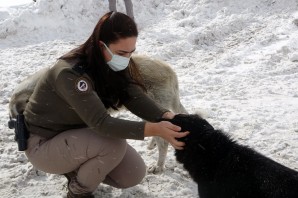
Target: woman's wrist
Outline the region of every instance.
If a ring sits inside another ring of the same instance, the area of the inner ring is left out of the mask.
[[[157,127],[157,123],[146,122],[145,124],[144,131],[144,136],[147,137],[154,136],[158,136],[159,129],[158,131]]]

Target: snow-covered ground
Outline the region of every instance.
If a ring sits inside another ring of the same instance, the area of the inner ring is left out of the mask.
[[[298,10],[298,0],[176,0],[133,0],[135,16],[140,32],[136,53],[149,55],[164,60],[170,64],[177,73],[179,79],[181,99],[187,110],[192,113],[203,109],[208,115],[208,119],[215,127],[223,129],[238,141],[289,167],[298,170]],[[15,5],[7,4],[1,0],[0,7],[0,167],[0,196],[5,198],[22,197],[62,197],[66,192],[66,183],[65,178],[35,170],[22,152],[18,152],[13,132],[7,128],[8,114],[8,103],[12,92],[17,84],[30,74],[53,63],[61,55],[84,41],[92,31],[99,17],[108,11],[108,1],[92,0],[37,0],[36,3],[28,0],[12,1]],[[197,197],[197,187],[180,164],[175,161],[173,148],[170,147],[167,159],[165,172],[159,175],[148,174],[140,185],[124,190],[117,189],[101,184],[95,194],[99,197],[145,197]],[[146,149],[149,139],[143,141],[129,141],[141,154],[148,166],[156,162],[158,151]],[[124,112],[118,115],[127,119],[136,119],[130,113]],[[119,11],[125,12],[124,2],[120,0],[117,2]]]

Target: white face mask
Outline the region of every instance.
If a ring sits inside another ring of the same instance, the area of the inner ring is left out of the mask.
[[[109,61],[107,63],[112,70],[118,72],[116,71],[121,71],[127,68],[130,60],[130,56],[129,58],[125,57],[115,54],[114,55],[108,47],[107,47],[105,43],[103,43],[103,44],[109,53],[112,57],[113,58]]]

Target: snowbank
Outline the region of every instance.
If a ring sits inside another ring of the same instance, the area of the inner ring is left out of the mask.
[[[135,18],[140,30],[136,53],[146,54],[165,60],[173,66],[179,77],[181,98],[183,104],[191,113],[203,108],[207,112],[209,121],[216,127],[223,129],[238,141],[251,147],[285,165],[298,170],[298,51],[298,16],[296,0],[232,0],[228,1],[214,0],[167,0],[163,1],[153,0],[144,1],[134,0]],[[61,176],[47,174],[34,169],[22,152],[17,152],[12,131],[7,128],[9,98],[15,86],[28,75],[55,62],[56,58],[82,42],[87,38],[101,15],[108,11],[108,1],[88,0],[39,0],[28,4],[0,9],[0,132],[0,157],[1,179],[0,190],[1,197],[61,197],[66,191],[66,181]],[[109,197],[197,197],[197,187],[173,156],[173,149],[169,148],[166,171],[160,175],[148,174],[140,185],[129,189],[121,190],[101,184],[96,192],[96,196]],[[148,165],[156,162],[157,150],[150,151],[146,149],[149,140],[129,142],[139,151]],[[136,119],[129,112],[122,112],[117,116],[129,119]],[[125,12],[124,1],[118,1],[119,11]]]

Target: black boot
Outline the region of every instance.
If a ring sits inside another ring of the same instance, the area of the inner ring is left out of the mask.
[[[75,194],[69,189],[69,185],[71,181],[76,179],[77,173],[76,169],[75,171],[74,171],[67,173],[63,174],[67,179],[68,180],[68,184],[67,185],[68,189],[67,198],[94,198],[94,195],[91,193]]]
[[[70,189],[69,190],[67,194],[67,198],[94,198],[94,195],[91,193],[77,194],[72,193]]]
[[[76,177],[77,173],[77,171],[73,171],[68,173],[62,174],[67,178],[68,182],[67,187],[69,186],[71,180]]]

